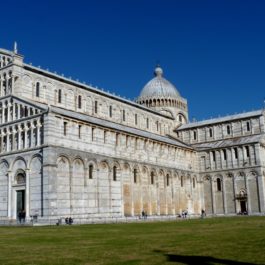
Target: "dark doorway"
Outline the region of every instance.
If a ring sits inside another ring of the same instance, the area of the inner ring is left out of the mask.
[[[17,191],[17,218],[19,214],[19,212],[25,211],[25,190],[21,190]]]
[[[243,213],[247,212],[246,203],[246,201],[240,201],[241,213]]]

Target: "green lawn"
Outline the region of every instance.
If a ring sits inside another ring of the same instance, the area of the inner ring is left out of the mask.
[[[176,221],[177,222],[154,222],[123,224],[108,224],[73,226],[19,227],[0,227],[0,264],[36,264],[40,265],[73,264],[156,264],[227,264],[231,265],[254,264],[265,264],[265,217],[231,217],[226,218],[218,218]]]

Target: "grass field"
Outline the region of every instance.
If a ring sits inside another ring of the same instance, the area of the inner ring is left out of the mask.
[[[265,217],[230,217],[228,218],[215,218],[199,220],[188,220],[172,222],[168,222],[117,224],[108,224],[73,226],[19,227],[0,227],[0,264],[36,264],[40,265],[73,264],[153,264],[227,264],[232,265],[255,264],[265,264]]]

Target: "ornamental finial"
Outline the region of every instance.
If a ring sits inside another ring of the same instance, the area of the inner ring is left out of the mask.
[[[17,42],[15,40],[14,45],[14,53],[17,54],[18,52],[17,46]]]

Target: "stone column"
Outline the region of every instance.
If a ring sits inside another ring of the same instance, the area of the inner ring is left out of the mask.
[[[16,150],[17,148],[16,135],[16,131],[14,126],[12,129],[12,142],[13,140],[12,145],[12,150]]]
[[[17,105],[18,112],[17,119],[20,119],[21,117],[21,106],[22,105],[18,104]]]
[[[2,124],[6,123],[5,122],[5,109],[6,107],[4,101],[2,104]]]
[[[11,108],[10,110],[11,106],[11,104],[12,103],[8,102],[7,107],[7,122],[10,122],[11,120],[10,115],[11,113],[10,112]]]
[[[99,181],[100,175],[100,171],[98,167],[96,170],[96,177],[95,175],[96,179],[96,202],[97,212],[99,215],[100,211],[100,205],[99,196],[100,198],[99,193],[99,183],[100,179]]]
[[[222,179],[222,184],[223,198],[223,202],[224,214],[227,214],[227,207],[226,192],[225,179],[225,175]]]
[[[15,121],[16,117],[16,104],[14,101],[13,104],[12,111],[13,109],[12,113],[12,117],[13,115],[12,120]]]
[[[29,172],[30,174],[30,169],[27,168],[25,171],[26,175],[26,219],[29,219],[30,217],[30,176]]]
[[[40,119],[38,119],[36,127],[37,127],[36,138],[37,136],[37,146],[41,145],[41,129],[42,125]]]
[[[12,215],[12,171],[8,171],[8,218],[11,219]]]
[[[247,207],[248,213],[251,213],[252,212],[251,207],[251,196],[249,187],[248,182],[248,177],[245,173],[244,178],[244,180],[247,193]]]
[[[237,213],[238,212],[236,200],[236,178],[237,177],[233,176],[233,187],[234,197],[234,201],[235,213]]]
[[[4,134],[3,129],[0,136],[1,137],[0,141],[1,139],[0,149],[0,153],[4,152]]]
[[[0,97],[4,96],[3,95],[3,88],[2,81],[2,77],[0,74]]]
[[[258,188],[257,186],[258,192],[259,208],[260,212],[264,213],[265,211],[265,195],[264,193],[265,189],[264,184],[265,186],[264,180],[264,176],[262,176],[262,174],[258,176],[256,176],[257,178],[257,182]]]
[[[212,202],[212,206],[213,214],[217,213],[216,212],[215,196],[214,179],[212,176],[210,180],[211,182],[211,190]]]
[[[70,207],[69,211],[71,216],[72,216],[73,210],[73,197],[72,193],[73,185],[73,167],[74,166],[70,165],[69,183],[69,193],[70,201],[69,205],[70,203]]]
[[[34,124],[33,120],[30,124],[31,138],[31,145],[30,146],[31,148],[34,147],[36,142],[34,138],[35,137],[34,132],[35,127]]]
[[[14,85],[15,81],[14,83],[15,79],[15,77],[12,73],[11,78],[11,93],[13,93],[14,89]]]
[[[6,136],[6,151],[9,152],[10,150],[10,134],[9,129],[7,129]]]
[[[28,129],[27,124],[25,124],[24,131],[24,147],[25,149],[28,148]]]
[[[244,166],[245,158],[244,151],[244,147],[242,146],[243,147],[238,147],[238,161],[239,163],[238,162],[239,167]]]
[[[21,137],[22,139],[22,132],[21,125],[18,125],[18,132],[17,130],[18,136],[18,150],[22,149],[24,148],[20,145],[22,145],[21,141],[22,141]]]

